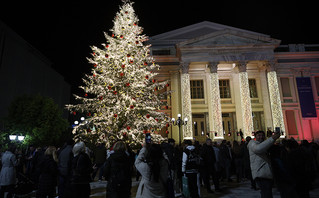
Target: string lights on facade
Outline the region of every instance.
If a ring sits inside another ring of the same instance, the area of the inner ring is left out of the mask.
[[[216,134],[216,138],[215,136],[214,139],[222,138],[223,140],[223,134],[222,115],[220,97],[219,83],[218,74],[216,73],[210,73],[210,80],[211,84],[210,89],[210,96],[212,109],[213,113],[212,112],[213,120],[213,127],[212,132],[213,130]]]
[[[275,129],[275,127],[280,127],[282,132],[284,133],[283,136],[285,136],[285,127],[283,118],[281,102],[279,89],[278,84],[276,71],[271,71],[267,73],[270,101],[271,105],[271,109],[273,121],[273,129]]]
[[[251,102],[249,88],[248,76],[247,72],[240,72],[239,75],[239,84],[241,96],[241,104],[243,127],[244,136],[250,136],[254,128],[253,129],[252,111],[251,106]]]
[[[189,118],[188,121],[187,125],[184,126],[183,139],[193,139],[192,126],[192,119],[191,102],[190,97],[191,99],[190,86],[190,81],[189,74],[187,73],[182,73],[181,77],[181,81],[182,99],[182,105],[183,103],[182,113],[183,117],[185,117]]]

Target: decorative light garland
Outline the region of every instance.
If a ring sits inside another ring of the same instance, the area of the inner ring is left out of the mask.
[[[218,73],[210,73],[210,80],[211,84],[210,89],[210,95],[212,110],[212,115],[213,127],[212,131],[216,132],[217,134],[217,136],[215,137],[214,135],[214,138],[221,138],[223,139],[223,134],[222,115],[220,98],[219,81],[218,77]]]
[[[192,119],[191,100],[190,85],[190,81],[189,74],[187,73],[182,73],[181,76],[181,83],[182,107],[182,114],[184,118],[188,118],[188,122],[187,125],[184,126],[183,135],[183,139],[193,139],[192,124]]]
[[[249,89],[248,75],[247,72],[240,72],[239,75],[239,84],[241,96],[241,107],[242,113],[243,129],[244,137],[250,136],[253,131],[253,125],[252,114],[251,101]]]
[[[276,71],[271,71],[267,73],[268,82],[269,94],[270,98],[271,108],[273,123],[273,129],[275,129],[275,127],[280,127],[282,132],[284,132],[283,136],[285,136],[285,127],[283,118],[281,102],[279,88],[278,84]]]

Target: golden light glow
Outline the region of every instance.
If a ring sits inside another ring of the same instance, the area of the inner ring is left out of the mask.
[[[251,134],[253,130],[253,124],[252,115],[251,102],[249,88],[248,76],[247,72],[240,72],[239,75],[239,84],[241,96],[241,107],[242,113],[243,129],[244,137],[251,136]]]
[[[210,95],[212,110],[213,123],[213,127],[212,131],[217,132],[217,136],[214,135],[214,139],[222,138],[223,140],[223,134],[222,115],[220,97],[219,85],[218,74],[216,73],[210,73],[210,83],[211,81],[210,91],[211,97]]]
[[[187,125],[183,126],[183,139],[193,139],[192,126],[192,119],[191,102],[190,83],[189,73],[182,73],[181,76],[181,87],[182,105],[182,110],[183,120],[184,118],[188,118],[188,120]]]
[[[272,116],[273,120],[273,129],[275,129],[275,127],[280,127],[282,132],[284,132],[283,136],[285,136],[285,127],[283,118],[281,102],[279,89],[278,84],[276,71],[271,71],[267,73],[268,81],[269,92],[271,107]]]

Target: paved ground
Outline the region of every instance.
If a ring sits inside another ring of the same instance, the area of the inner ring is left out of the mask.
[[[250,188],[250,183],[249,181],[245,181],[240,183],[234,182],[221,182],[220,187],[221,185],[222,191],[223,192],[216,192],[213,194],[209,194],[207,193],[205,188],[201,186],[201,198],[251,198],[249,197],[255,198],[260,197],[260,191],[258,190],[254,190]],[[97,191],[95,190],[104,188],[105,189],[106,183],[105,181],[101,182],[93,182],[91,185],[92,189],[92,193],[91,198],[105,198],[105,190],[94,193]],[[319,178],[315,183],[315,189],[310,192],[310,197],[313,198],[319,198]],[[132,198],[135,197],[137,189],[139,182],[134,181],[132,186]],[[273,197],[276,198],[280,198],[280,194],[275,187],[274,189],[273,187]],[[213,185],[211,189],[214,189]]]
[[[221,185],[222,192],[216,192],[212,194],[208,194],[205,188],[201,186],[201,198],[256,198],[260,197],[260,191],[258,190],[254,190],[250,188],[250,183],[249,181],[245,181],[240,183],[234,182],[221,182],[220,187]],[[105,181],[96,181],[91,183],[91,198],[106,198],[106,191],[105,193],[107,182]],[[313,198],[319,198],[319,178],[317,178],[317,179],[314,183],[314,188],[310,193],[310,197]],[[132,189],[132,198],[136,197],[136,193],[139,183],[138,181],[133,180]],[[276,188],[273,188],[273,197],[276,198],[280,198],[280,195]],[[23,198],[31,198],[35,197],[35,192],[32,193],[28,195],[24,196],[20,197]],[[211,189],[214,189],[213,185]],[[179,198],[182,198],[182,196],[179,196]]]

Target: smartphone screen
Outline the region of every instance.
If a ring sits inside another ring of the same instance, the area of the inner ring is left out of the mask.
[[[151,134],[150,133],[146,133],[145,136],[145,142],[148,144],[152,143],[151,142]]]

